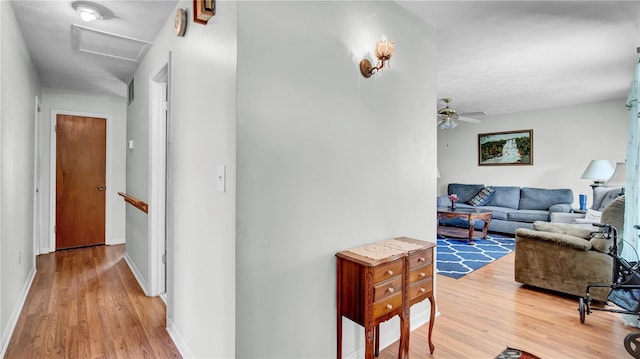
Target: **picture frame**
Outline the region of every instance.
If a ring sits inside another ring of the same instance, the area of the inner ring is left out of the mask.
[[[193,22],[201,24],[206,25],[210,18],[214,16],[216,11],[215,6],[215,0],[193,0],[193,8],[194,6],[193,15]]]
[[[526,129],[524,130],[484,133],[478,134],[478,166],[502,166],[525,165],[533,165],[533,129]]]

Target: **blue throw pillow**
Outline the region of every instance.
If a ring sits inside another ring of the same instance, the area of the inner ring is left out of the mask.
[[[495,190],[490,187],[483,187],[479,192],[466,202],[467,203],[475,207],[479,206],[483,206],[487,204],[493,197],[495,192]]]

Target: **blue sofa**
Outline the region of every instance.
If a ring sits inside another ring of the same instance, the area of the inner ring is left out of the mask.
[[[538,221],[550,222],[550,212],[571,212],[574,197],[571,189],[547,189],[527,187],[505,186],[486,186],[496,190],[488,203],[475,208],[490,210],[492,214],[492,219],[488,231],[514,234],[516,229],[521,228],[533,229],[533,222]],[[473,208],[475,207],[466,203],[480,191],[486,185],[480,184],[472,184],[450,183],[446,194],[455,194],[460,198],[456,204],[457,208]],[[469,227],[465,220],[442,220],[440,225],[448,225],[464,227]],[[439,196],[437,202],[438,207],[449,207],[451,203],[447,196]],[[477,229],[483,229],[483,221],[478,221],[474,224]]]

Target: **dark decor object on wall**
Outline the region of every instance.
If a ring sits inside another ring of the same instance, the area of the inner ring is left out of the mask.
[[[478,134],[478,166],[484,166],[517,165],[533,165],[533,129],[526,130],[486,133]]]
[[[206,25],[209,19],[215,15],[215,0],[193,0],[194,10],[193,8],[194,17],[193,21],[197,23],[204,24]]]

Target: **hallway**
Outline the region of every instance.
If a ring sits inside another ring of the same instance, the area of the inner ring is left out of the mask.
[[[149,298],[144,294],[123,258],[125,245],[80,248],[37,256],[37,272],[4,358],[181,358],[179,353],[165,329],[165,305],[159,297]]]

